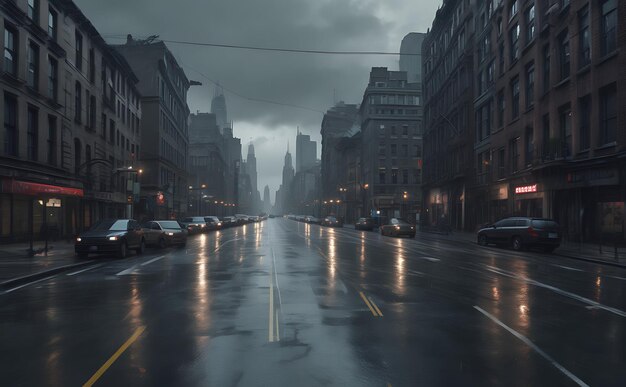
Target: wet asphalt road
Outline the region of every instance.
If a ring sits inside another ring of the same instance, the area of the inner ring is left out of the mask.
[[[191,237],[186,249],[149,250],[144,256],[132,256],[126,260],[106,259],[91,267],[35,283],[0,296],[0,386],[71,386],[82,385],[235,386],[403,386],[461,385],[491,386],[626,385],[626,270],[537,253],[480,247],[466,242],[438,241],[434,236],[420,235],[415,239],[394,239],[348,229],[332,229],[280,219],[271,219],[263,223]]]

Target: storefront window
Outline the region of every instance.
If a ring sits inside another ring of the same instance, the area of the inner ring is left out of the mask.
[[[600,228],[603,234],[622,234],[624,231],[624,202],[607,202],[603,203],[598,203],[598,212]]]

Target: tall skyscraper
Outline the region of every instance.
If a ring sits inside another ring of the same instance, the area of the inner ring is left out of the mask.
[[[422,83],[422,70],[421,51],[422,43],[426,35],[427,34],[421,33],[411,32],[404,37],[401,43],[400,52],[399,67],[400,71],[404,71],[407,72],[407,82],[412,83]]]
[[[225,97],[223,93],[223,88],[218,84],[215,89],[214,96],[212,100],[211,107],[211,113],[215,114],[216,116],[217,125],[223,130],[225,127],[229,126],[228,123],[227,110]]]
[[[269,212],[271,209],[271,203],[269,186],[267,184],[264,189],[263,202],[263,208],[265,212]]]
[[[257,182],[257,164],[255,155],[254,144],[249,144],[247,157],[246,162],[246,166],[247,172],[250,177],[250,182],[251,186],[252,194],[256,197],[258,191]]]
[[[298,131],[296,141],[296,172],[300,172],[304,170],[308,169],[314,166],[315,164],[317,153],[317,144],[315,141],[311,141],[310,135],[304,135]]]
[[[284,158],[284,163],[282,175],[282,180],[281,197],[283,202],[282,207],[283,210],[288,210],[290,207],[290,189],[294,176],[294,170],[292,161],[292,157],[289,151],[289,145],[286,154]]]

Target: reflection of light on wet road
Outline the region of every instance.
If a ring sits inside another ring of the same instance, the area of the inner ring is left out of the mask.
[[[597,276],[595,283],[595,298],[599,303],[601,296],[601,283],[602,285],[601,277],[599,276]]]
[[[207,240],[207,235],[205,234],[201,234],[200,237],[200,244],[199,246],[200,254],[204,254],[206,250]]]
[[[492,293],[493,297],[496,301],[500,301],[500,294],[498,289],[495,285],[492,289]]]
[[[195,313],[194,312],[197,329],[200,331],[208,329],[209,321],[208,308],[209,310],[207,290],[208,292],[207,279],[207,258],[203,257],[199,257],[197,261],[197,279],[195,289],[196,297],[197,301]]]
[[[393,286],[394,292],[400,295],[404,295],[406,291],[406,269],[405,264],[406,258],[403,253],[404,241],[400,239],[397,239],[395,244],[397,248],[395,252],[395,278],[393,282]]]
[[[334,230],[330,229],[329,232],[329,264],[329,271],[331,279],[335,280],[336,264],[336,238]],[[334,280],[333,283],[334,286]]]

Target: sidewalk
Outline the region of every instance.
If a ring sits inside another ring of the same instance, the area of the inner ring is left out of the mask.
[[[626,247],[618,247],[616,252],[615,246],[593,244],[591,243],[579,243],[568,241],[562,241],[560,247],[555,250],[554,255],[606,264],[623,267],[626,267]],[[462,241],[476,243],[476,233],[455,231],[449,234],[441,233],[433,231],[418,231],[418,234],[431,235],[439,239]]]
[[[68,270],[72,268],[90,264],[92,261],[80,260],[74,255],[74,244],[63,241],[55,241],[48,244],[49,250],[47,256],[42,250],[30,258],[28,252],[30,247],[28,243],[24,243],[0,245],[0,288],[18,285],[22,282],[27,282],[55,274],[60,271]],[[37,251],[44,249],[44,243],[38,241],[33,245],[33,249]]]

